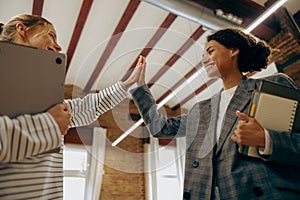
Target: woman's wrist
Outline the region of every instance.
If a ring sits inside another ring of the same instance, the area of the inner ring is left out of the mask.
[[[128,89],[132,84],[133,86],[133,82],[129,80],[124,80],[126,81],[120,81],[121,85],[125,88],[124,89],[128,90]]]

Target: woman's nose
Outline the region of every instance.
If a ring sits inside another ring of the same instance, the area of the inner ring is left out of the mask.
[[[200,61],[202,65],[205,65],[210,62],[210,57],[206,55],[206,56],[203,57],[201,61]]]
[[[59,44],[55,43],[54,47],[56,51],[56,52],[60,52],[62,49],[62,48]]]

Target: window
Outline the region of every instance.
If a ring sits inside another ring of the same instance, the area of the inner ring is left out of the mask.
[[[66,144],[64,147],[64,199],[66,200],[79,199],[77,200],[84,199],[86,181],[88,177],[88,162],[89,158],[88,151],[83,147],[85,146],[81,145]]]
[[[183,177],[185,153],[185,138],[180,138],[176,139],[176,146],[161,146],[156,138],[150,138],[150,144],[145,144],[145,153],[147,153],[147,160],[145,160],[146,194],[146,199],[151,200],[162,200],[167,199],[180,200],[182,199],[183,183]]]
[[[84,145],[66,144],[64,147],[64,200],[81,200],[88,199],[93,200],[99,199],[100,194],[103,171],[103,167],[105,150],[106,130],[98,127],[93,129],[93,145],[91,146]]]

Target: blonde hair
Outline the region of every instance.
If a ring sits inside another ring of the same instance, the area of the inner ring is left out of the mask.
[[[26,27],[30,29],[35,27],[39,25],[43,25],[50,24],[52,25],[53,24],[41,16],[25,14],[21,14],[14,17],[6,24],[0,23],[0,40],[11,41],[15,38],[16,30],[16,25],[19,23],[23,23]]]

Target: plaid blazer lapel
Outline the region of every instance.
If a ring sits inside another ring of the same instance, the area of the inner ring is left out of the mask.
[[[226,113],[224,117],[223,127],[221,133],[218,143],[217,152],[218,153],[222,147],[225,141],[232,131],[237,121],[237,117],[235,113],[238,110],[242,112],[247,113],[246,107],[249,105],[251,98],[252,91],[254,90],[255,86],[255,81],[251,81],[251,80],[244,77],[241,81],[236,90],[227,109]]]
[[[207,156],[210,153],[217,141],[216,131],[217,119],[221,92],[216,93],[211,99],[211,104],[210,109],[211,107],[211,113],[210,117],[209,126],[207,130],[207,132],[202,143],[198,156],[199,158],[203,158]]]

